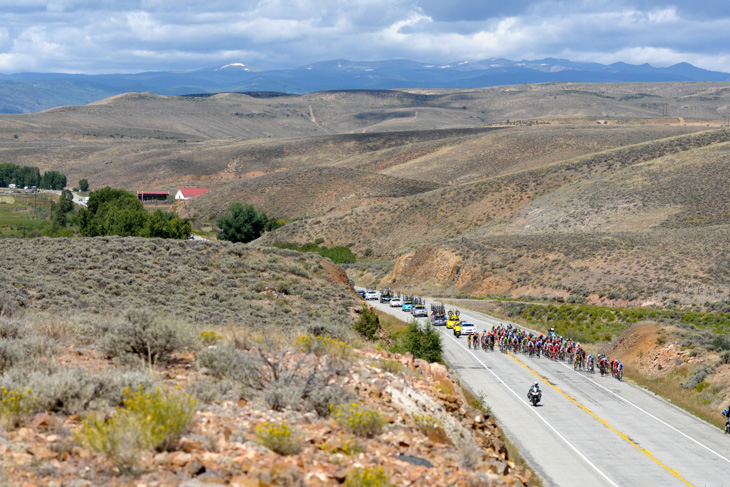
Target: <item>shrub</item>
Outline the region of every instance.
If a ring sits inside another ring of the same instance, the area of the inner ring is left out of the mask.
[[[395,360],[389,359],[379,359],[376,363],[372,364],[376,367],[380,369],[385,372],[389,372],[393,374],[398,374],[404,371],[405,367],[399,362]]]
[[[68,414],[77,414],[93,409],[100,409],[122,405],[124,394],[124,390],[128,388],[150,387],[153,383],[149,376],[139,372],[113,373],[104,373],[96,374],[81,368],[71,368],[54,370],[49,373],[43,372],[37,372],[29,375],[18,373],[21,377],[11,378],[12,382],[26,384],[36,392],[36,397],[40,408],[47,411]]]
[[[433,431],[437,428],[443,426],[442,423],[431,416],[427,414],[421,414],[413,413],[412,417],[416,425],[420,431],[427,435]]]
[[[693,373],[683,385],[681,386],[685,389],[693,389],[697,387],[706,378],[714,372],[713,368],[709,366],[704,366]]]
[[[101,345],[108,357],[112,358],[129,354],[137,356],[145,360],[151,365],[168,358],[171,353],[181,346],[185,341],[180,329],[171,322],[159,319],[150,311],[143,309],[127,311],[125,319],[107,327]]]
[[[730,364],[730,351],[725,351],[720,354],[720,365],[726,364]]]
[[[82,422],[82,428],[76,435],[77,441],[86,448],[104,455],[119,469],[120,473],[127,473],[131,471],[145,448],[140,427],[135,417],[124,414],[119,414],[108,420],[99,415],[92,415],[85,418]]]
[[[301,449],[300,437],[293,436],[291,428],[285,423],[273,424],[275,423],[265,422],[255,428],[256,435],[261,443],[272,451],[281,455],[293,455],[299,453]]]
[[[354,434],[363,437],[370,438],[378,434],[382,431],[385,421],[381,414],[377,410],[370,408],[365,408],[361,405],[357,403],[350,403],[346,404],[341,404],[333,409],[332,415],[341,426],[347,429]]]
[[[198,336],[198,340],[205,346],[210,346],[215,344],[221,340],[221,336],[217,332],[213,330],[203,330]]]
[[[370,340],[374,340],[378,332],[381,328],[378,316],[373,309],[366,304],[363,304],[360,316],[354,326],[355,330],[366,339]]]
[[[23,389],[9,390],[4,387],[0,387],[0,423],[7,428],[14,428],[21,424],[24,417],[36,411],[38,404],[32,393],[32,389],[22,390]]]
[[[381,467],[367,467],[363,468],[357,468],[348,472],[346,476],[345,485],[347,487],[387,487],[391,485],[387,476]]]
[[[296,345],[299,350],[319,356],[328,355],[338,358],[347,359],[351,357],[351,346],[344,342],[327,336],[302,335],[297,340]]]
[[[145,445],[158,451],[166,451],[172,448],[194,415],[197,407],[197,400],[184,393],[178,392],[166,393],[157,388],[153,391],[148,391],[141,387],[135,392],[128,391],[124,400],[124,409],[131,415],[137,418],[140,424]]]
[[[266,231],[269,224],[269,220],[265,213],[257,211],[253,205],[243,205],[240,203],[234,203],[229,206],[227,213],[222,217],[217,220],[216,224],[221,230],[218,234],[219,239],[234,242],[246,243],[254,240]]]
[[[107,420],[101,415],[88,415],[82,422],[82,428],[77,434],[77,441],[91,450],[104,454],[116,466],[123,472],[131,470],[143,450],[152,448],[158,451],[169,450],[175,443],[194,415],[197,400],[183,393],[164,393],[159,390],[147,391],[141,388],[135,392],[127,391],[122,407],[117,408],[116,413],[112,418]]]
[[[414,357],[423,359],[429,362],[440,362],[442,359],[443,347],[441,341],[441,335],[432,325],[428,324],[422,329],[416,321],[412,321],[408,326],[404,334],[397,336],[391,351],[397,353],[404,353],[408,352],[412,353]]]
[[[310,398],[314,409],[320,417],[328,417],[336,406],[345,403],[351,402],[356,399],[356,395],[346,388],[338,386],[329,386],[313,391]]]

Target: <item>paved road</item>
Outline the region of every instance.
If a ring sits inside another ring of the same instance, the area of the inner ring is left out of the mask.
[[[643,389],[607,376],[575,371],[566,364],[514,354],[468,349],[466,338],[457,339],[444,327],[439,329],[443,334],[446,361],[460,376],[463,383],[474,392],[482,391],[501,426],[523,455],[545,480],[546,485],[563,486],[730,486],[730,438],[717,428],[696,418]],[[462,319],[474,322],[479,330],[506,322],[481,313],[460,309]],[[541,403],[536,409],[527,402],[526,391],[538,380],[544,395]],[[370,301],[373,306],[406,320],[410,317],[407,313]]]

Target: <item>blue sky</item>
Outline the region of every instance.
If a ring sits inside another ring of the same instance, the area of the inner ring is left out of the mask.
[[[267,69],[293,67],[331,59],[370,60],[401,59],[440,63],[501,57],[517,60],[556,57],[578,61],[647,63],[662,67],[685,61],[706,69],[730,72],[730,0],[679,0],[672,2],[645,0],[596,0],[574,1],[542,0],[207,0],[0,0],[0,72],[9,73],[28,71],[86,73],[90,74],[160,70],[187,70],[240,62]]]

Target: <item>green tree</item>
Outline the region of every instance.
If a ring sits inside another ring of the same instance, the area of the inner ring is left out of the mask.
[[[127,191],[105,187],[90,194],[86,209],[81,210],[79,221],[82,236],[98,236],[109,235],[132,236],[140,234],[144,228],[147,221],[148,215],[141,202],[132,194]]]
[[[443,348],[440,334],[432,325],[428,324],[422,329],[414,319],[409,324],[404,336],[402,338],[402,342],[399,348],[403,351],[412,353],[414,357],[423,359],[429,362],[440,362],[442,359]]]
[[[222,230],[218,233],[218,237],[223,240],[246,243],[254,240],[266,231],[269,220],[265,213],[257,211],[254,206],[249,204],[244,206],[240,203],[234,203],[229,206],[227,213],[222,217],[218,219],[216,224]]]
[[[67,214],[73,210],[73,194],[67,190],[63,190],[60,198],[58,204],[56,204],[54,209],[51,229],[51,233],[54,234],[61,228],[67,227]]]
[[[87,192],[89,189],[89,184],[87,179],[81,179],[79,182],[79,188],[81,192]]]
[[[61,173],[57,171],[46,171],[40,179],[39,186],[44,189],[49,189],[56,190],[63,189],[66,185],[67,181],[67,177]]]
[[[363,304],[360,316],[354,326],[356,331],[369,340],[374,340],[381,327],[379,322],[379,318],[373,309],[364,303]]]
[[[186,238],[191,234],[192,228],[191,223],[186,219],[181,219],[175,214],[162,211],[158,209],[148,217],[145,227],[141,235],[147,237],[182,239]]]

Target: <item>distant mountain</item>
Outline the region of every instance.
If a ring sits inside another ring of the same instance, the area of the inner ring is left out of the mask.
[[[294,94],[330,90],[417,88],[474,88],[488,86],[553,82],[666,82],[689,81],[730,81],[730,74],[700,69],[685,62],[664,68],[655,68],[648,64],[636,65],[617,63],[607,65],[550,58],[539,60],[514,61],[500,58],[480,61],[463,61],[444,64],[429,64],[405,60],[361,61],[335,60],[315,63],[291,69],[266,71],[243,63],[238,63],[186,72],[146,72],[133,74],[81,75],[53,73],[34,73],[0,74],[0,113],[21,113],[34,112],[58,106],[87,104],[100,99],[126,92],[149,92],[165,95],[183,95],[249,91],[290,93]]]

